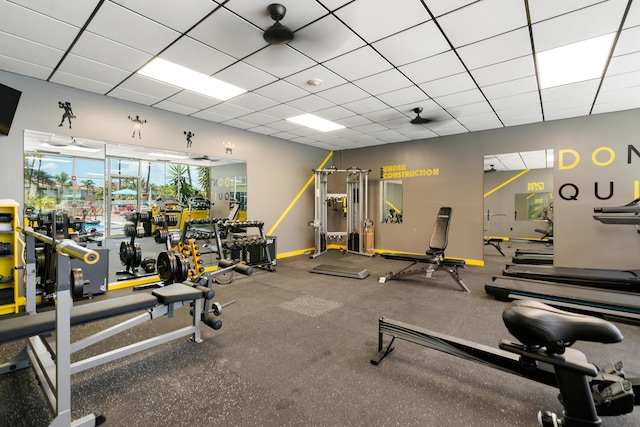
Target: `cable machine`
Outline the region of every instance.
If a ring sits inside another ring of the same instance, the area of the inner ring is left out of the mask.
[[[374,256],[373,241],[373,224],[368,215],[368,175],[371,171],[353,167],[346,169],[338,169],[334,167],[323,169],[315,169],[315,219],[310,225],[314,226],[315,240],[315,251],[310,258],[315,258],[327,252],[327,242],[335,241],[346,242],[347,252],[370,256]],[[346,173],[346,193],[328,193],[328,177],[335,173]],[[336,220],[344,229],[333,231],[328,230],[329,210],[342,212],[342,217]]]

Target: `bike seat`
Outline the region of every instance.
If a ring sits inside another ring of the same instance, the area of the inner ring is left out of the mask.
[[[510,303],[503,313],[503,320],[510,333],[528,348],[543,347],[550,347],[554,350],[568,346],[577,341],[586,341],[604,343],[613,343],[622,341],[623,337],[618,328],[608,321],[594,317],[560,310],[540,302],[531,300],[517,300]]]

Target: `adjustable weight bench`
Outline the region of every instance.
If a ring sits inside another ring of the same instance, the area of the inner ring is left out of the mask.
[[[451,218],[452,208],[448,207],[440,207],[429,243],[429,248],[426,252],[426,255],[419,255],[388,253],[381,254],[386,259],[391,259],[411,262],[411,264],[397,272],[391,272],[379,277],[379,282],[383,283],[397,278],[421,274],[425,274],[425,277],[432,278],[432,273],[436,270],[444,270],[450,275],[461,289],[466,292],[470,292],[467,286],[463,283],[458,271],[459,268],[465,268],[465,261],[445,257],[444,252],[448,243],[448,234]]]
[[[27,344],[8,362],[0,365],[0,375],[32,367],[55,415],[50,427],[67,426],[96,426],[106,421],[102,413],[96,412],[71,421],[71,375],[168,342],[183,337],[188,337],[197,343],[201,342],[201,322],[216,330],[221,328],[222,322],[214,318],[222,313],[222,308],[233,301],[222,306],[216,302],[211,306],[211,310],[207,307],[216,294],[210,286],[214,275],[232,270],[249,275],[253,271],[246,266],[220,264],[218,272],[202,275],[188,282],[171,284],[155,290],[151,293],[140,293],[73,306],[71,297],[70,256],[90,262],[97,262],[98,254],[94,251],[81,247],[70,241],[52,241],[57,259],[56,310],[29,314],[0,321],[0,344],[25,339]],[[163,316],[172,317],[175,310],[184,306],[190,306],[191,321],[190,325],[77,361],[71,362],[71,355],[79,351],[155,318]],[[98,321],[139,311],[143,313],[75,342],[71,342],[71,327]],[[48,238],[25,228],[23,232],[27,238],[27,252],[34,239],[44,240]],[[28,260],[27,271],[31,268]]]

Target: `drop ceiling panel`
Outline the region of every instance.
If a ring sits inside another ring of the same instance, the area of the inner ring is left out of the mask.
[[[395,69],[391,69],[378,74],[360,79],[354,82],[356,85],[370,94],[375,95],[401,89],[412,85],[411,81],[406,78],[402,73]]]
[[[419,86],[427,95],[433,98],[439,97],[469,90],[477,87],[472,78],[466,73],[462,73],[421,84]]]
[[[75,55],[68,55],[57,70],[80,77],[101,82],[107,85],[105,90],[100,93],[105,93],[128,76],[129,72],[112,67],[105,64],[88,59]]]
[[[104,83],[85,77],[59,71],[51,78],[51,82],[77,88],[91,92],[102,94],[106,93],[112,88],[111,84]]]
[[[335,14],[366,41],[370,43],[429,20],[430,16],[420,2],[411,0],[396,0],[391,3],[385,0],[357,0],[338,10]]]
[[[171,96],[181,91],[179,88],[145,77],[138,75],[133,75],[121,84],[120,87],[134,91],[147,94],[153,97],[163,99]]]
[[[484,0],[460,9],[441,17],[438,21],[454,47],[460,47],[504,33],[527,26],[526,11],[524,7],[524,2],[509,0]],[[473,21],[473,25],[468,24]]]
[[[149,2],[134,0],[111,0],[118,4],[141,15],[149,17],[150,19],[177,31],[183,33],[193,26],[195,22],[197,22],[206,16],[218,6],[217,2],[209,0],[190,0],[187,8],[185,3],[172,0],[156,0]]]
[[[313,93],[326,90],[346,83],[346,80],[321,65],[317,65],[286,78],[285,80],[303,89]],[[312,84],[312,80],[320,81],[317,86]]]
[[[477,0],[430,0],[428,4],[429,9],[434,16],[437,17],[475,2]]]
[[[39,65],[49,68],[54,68],[63,56],[64,51],[6,33],[0,31],[0,53],[9,57],[28,62],[32,62]],[[0,62],[0,68],[2,68],[2,62]]]
[[[0,3],[0,28],[3,32],[7,33],[52,47],[65,50],[74,39],[78,33],[80,29],[77,27],[8,2],[7,0]]]
[[[469,69],[474,69],[518,58],[531,54],[531,44],[528,30],[526,29],[520,29],[469,45],[463,47],[457,50],[462,60]]]
[[[593,109],[593,114],[608,112],[640,108],[640,86],[635,86],[628,88],[603,92],[600,93]]]
[[[126,100],[131,102],[138,103],[144,105],[152,105],[160,101],[162,98],[154,97],[150,96],[145,93],[136,92],[125,88],[121,86],[119,86],[108,93],[109,96],[120,99]]]
[[[498,98],[502,98],[523,93],[537,91],[538,87],[535,76],[531,76],[515,80],[511,80],[501,83],[482,87],[482,91],[488,99],[492,100]]]
[[[218,104],[220,101],[215,99],[194,93],[187,90],[184,90],[166,99],[172,102],[190,107],[199,110],[206,109]]]
[[[279,102],[285,103],[300,98],[309,94],[306,90],[301,89],[283,80],[280,80],[253,91],[258,94]]]
[[[278,104],[276,101],[261,96],[250,92],[234,98],[228,101],[231,104],[237,105],[242,107],[256,111],[263,110]]]
[[[71,53],[90,59],[108,64],[114,67],[133,72],[141,67],[152,58],[152,55],[115,41],[87,31],[85,31],[72,48]]]
[[[470,104],[484,101],[485,99],[481,92],[477,89],[469,90],[435,98],[434,99],[439,105],[446,109]]]
[[[377,98],[384,102],[391,107],[395,107],[412,103],[418,104],[429,97],[419,88],[414,86],[410,86],[405,88],[378,95]]]
[[[396,66],[400,66],[412,62],[444,52],[451,48],[436,25],[432,20],[396,34],[375,43],[371,46]],[[402,49],[397,48],[402,45]]]
[[[307,57],[286,45],[273,45],[265,48],[245,59],[248,64],[281,78],[289,76],[300,71],[314,66],[316,64]]]
[[[565,0],[561,1],[549,0],[529,0],[529,6],[531,21],[534,23],[568,13],[578,9],[584,8],[600,2],[603,0]]]
[[[88,25],[87,30],[126,45],[153,55],[158,53],[162,50],[170,43],[174,41],[179,37],[179,33],[155,22],[150,19],[110,2],[105,2]]]
[[[638,27],[630,28],[622,31],[618,40],[615,48],[614,55],[617,56],[640,51],[640,43],[637,41],[640,40],[640,24]]]
[[[263,32],[253,25],[228,10],[220,8],[188,33],[188,35],[225,53],[239,59],[240,59],[268,45],[262,36]]]
[[[536,111],[540,111],[540,98],[537,90],[516,95],[498,98],[490,98],[491,105],[493,106],[496,111],[505,111],[516,110],[519,108],[523,108],[527,109],[533,107]]]
[[[392,65],[379,54],[369,46],[366,46],[326,62],[323,65],[337,74],[346,79],[352,81],[378,73],[392,68]]]
[[[328,15],[296,32],[293,40],[289,43],[293,48],[314,59],[319,62],[323,62],[363,46],[364,42],[359,37],[332,15]]]
[[[241,120],[247,121],[256,125],[266,125],[266,124],[278,121],[280,119],[263,113],[255,112],[241,117]]]
[[[189,37],[182,37],[159,55],[161,58],[208,75],[212,75],[219,71],[236,62],[236,59]]]
[[[533,25],[533,33],[536,49],[542,51],[570,44],[617,31],[621,23],[621,18],[627,3],[627,0],[610,0],[570,13],[538,23]]]
[[[465,68],[456,54],[452,51],[448,51],[438,55],[420,60],[398,68],[399,70],[415,83],[418,84],[442,78],[448,76],[465,72]]]
[[[190,115],[200,110],[199,109],[178,103],[167,100],[164,100],[154,104],[154,107],[169,111],[180,114],[186,115]]]
[[[635,86],[640,86],[640,70],[638,71],[628,72],[614,75],[607,77],[601,87],[601,91],[608,91],[621,89],[628,88]]]
[[[238,62],[214,75],[214,77],[247,90],[254,90],[258,88],[269,84],[276,81],[278,78],[259,69],[243,62]]]
[[[342,104],[368,97],[370,95],[360,88],[353,84],[349,83],[330,89],[321,91],[317,93],[320,97],[324,98],[336,104]]]
[[[630,28],[634,26],[640,26],[640,4],[637,2],[633,2],[630,8],[625,21],[623,29]]]
[[[610,77],[615,75],[628,73],[640,70],[640,51],[635,53],[629,54],[612,58],[610,63],[607,69],[607,74],[605,80],[605,84]]]
[[[324,109],[328,108],[334,105],[334,104],[316,95],[310,95],[288,102],[289,106],[308,112],[313,112]]]
[[[262,111],[263,113],[284,120],[284,119],[304,114],[306,111],[294,108],[289,105],[280,104],[263,110]],[[289,122],[284,122],[290,124],[286,126],[281,124],[275,129],[285,130],[289,130],[293,128],[299,127],[300,125]],[[270,126],[274,126],[272,123]]]
[[[520,117],[539,116],[541,117],[542,111],[539,103],[534,103],[527,105],[519,106],[514,108],[510,108],[500,109],[496,108],[496,112],[499,117],[503,120],[511,119]]]
[[[471,73],[478,84],[482,87],[504,82],[512,81],[518,79],[529,76],[535,76],[535,68],[532,56],[522,56],[522,57],[502,62],[484,67],[471,70]]]
[[[13,3],[18,4],[32,10],[78,27],[82,27],[93,11],[99,2],[96,0],[51,0],[35,2],[32,0],[9,0]]]
[[[469,118],[473,116],[477,116],[483,114],[489,114],[495,118],[495,114],[492,109],[491,105],[484,101],[481,102],[459,106],[448,109],[448,111],[453,117],[458,118],[465,117]]]
[[[383,102],[375,98],[367,98],[345,104],[342,106],[358,114],[363,114],[383,109],[387,106]]]

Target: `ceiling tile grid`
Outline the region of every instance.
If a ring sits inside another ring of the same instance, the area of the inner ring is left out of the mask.
[[[189,2],[122,0],[0,0],[0,69],[263,134],[331,150],[371,146],[635,108],[640,108],[640,2],[629,0],[527,0],[395,0],[301,0],[285,2],[286,12],[280,23],[292,29],[293,39],[282,45],[269,44],[262,35],[274,22],[266,7],[271,3],[254,0],[193,0]],[[539,89],[535,53],[608,33],[617,33],[617,40],[601,78],[543,90]],[[156,56],[244,88],[248,93],[223,102],[144,77],[136,72]],[[285,121],[290,117],[310,112],[347,127],[326,134]],[[410,124],[418,107],[427,124]]]

